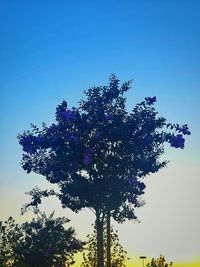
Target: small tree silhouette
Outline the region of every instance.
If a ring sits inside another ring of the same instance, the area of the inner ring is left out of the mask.
[[[73,228],[65,229],[63,225],[70,220],[64,217],[53,219],[53,213],[48,217],[43,213],[39,213],[37,219],[34,219],[30,222],[26,222],[20,225],[15,223],[15,221],[11,216],[7,221],[0,223],[0,252],[1,266],[12,266],[16,267],[20,266],[33,267],[49,267],[54,265],[54,267],[60,267],[66,265],[71,266],[74,262],[74,253],[82,249],[83,243],[75,238],[75,232]]]
[[[112,226],[111,228],[111,256],[111,267],[126,267],[125,262],[128,260],[127,253],[120,244],[119,241],[118,232],[114,230]],[[88,238],[87,244],[84,250],[83,255],[83,262],[80,267],[96,267],[98,266],[97,253],[96,226],[94,226],[94,230],[93,234],[87,236]],[[104,225],[104,252],[106,252],[107,246],[106,225]],[[105,256],[104,261],[105,266],[107,266],[107,259]]]
[[[173,267],[173,263],[172,262],[168,263],[166,261],[164,256],[162,255],[160,255],[160,257],[156,259],[152,258],[151,262],[146,265],[148,267]]]

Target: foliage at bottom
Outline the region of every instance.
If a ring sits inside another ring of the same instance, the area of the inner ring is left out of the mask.
[[[43,213],[39,213],[36,219],[32,219],[32,221],[21,224],[17,224],[11,216],[6,222],[0,222],[0,266],[5,267],[48,267],[55,266],[53,267],[70,266],[75,263],[74,258],[74,254],[83,248],[83,242],[75,238],[75,230],[72,228],[64,229],[64,224],[70,221],[66,217],[53,218],[53,213],[48,217]]]
[[[160,255],[160,257],[156,259],[152,258],[151,262],[146,265],[148,267],[173,267],[173,263],[172,262],[168,263],[166,261],[164,256]]]

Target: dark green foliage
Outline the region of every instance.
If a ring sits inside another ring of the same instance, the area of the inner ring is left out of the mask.
[[[123,267],[127,266],[125,264],[128,259],[127,254],[127,253],[120,244],[118,234],[116,230],[115,232],[112,226],[111,229],[111,267]],[[97,235],[96,231],[96,227],[94,227],[94,231],[93,234],[87,236],[88,238],[87,244],[84,251],[83,256],[83,262],[80,267],[97,267],[97,242],[96,235]],[[104,254],[106,255],[107,244],[106,241],[107,240],[106,233],[106,228],[104,225]],[[106,265],[107,259],[105,256],[104,261],[105,267]]]
[[[53,265],[63,267],[66,262],[70,267],[74,262],[74,253],[82,249],[83,243],[75,238],[75,231],[71,228],[65,229],[63,224],[70,221],[64,217],[53,219],[53,214],[48,217],[43,213],[40,213],[38,217],[30,222],[26,222],[20,225],[15,223],[14,219],[10,217],[7,221],[0,223],[0,257],[1,261],[0,266],[10,266],[17,267],[21,266],[32,267],[49,267]]]

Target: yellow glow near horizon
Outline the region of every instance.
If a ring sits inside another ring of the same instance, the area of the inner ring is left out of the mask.
[[[187,262],[173,262],[173,267],[200,267],[200,257],[199,259],[195,259]],[[126,267],[142,267],[142,262],[138,255],[136,256],[137,255],[133,256],[132,256],[130,260],[126,262]],[[76,267],[80,267],[83,260],[82,255],[82,253],[78,253],[75,257],[75,259],[76,263],[72,266]],[[147,263],[151,261],[151,257],[147,257],[147,259],[145,261],[145,267]]]
[[[184,263],[176,263],[175,262],[174,267],[199,267],[200,265],[200,261],[196,262],[192,262]]]

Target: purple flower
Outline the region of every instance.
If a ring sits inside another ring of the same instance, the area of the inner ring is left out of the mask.
[[[98,139],[100,138],[101,134],[101,133],[97,131],[95,134],[95,138]]]
[[[150,105],[154,104],[155,101],[156,103],[156,96],[152,97],[146,97],[145,99],[148,105]]]
[[[92,163],[92,159],[90,154],[86,153],[84,153],[83,158],[83,162],[85,166],[86,164],[86,166]]]
[[[106,120],[111,121],[113,121],[114,117],[112,114],[108,114],[106,115],[105,116]]]
[[[133,176],[130,176],[128,179],[129,184],[133,186],[135,186],[137,182],[137,177]]]
[[[181,132],[185,135],[191,135],[191,131],[190,133],[189,129],[187,125],[183,125],[181,129],[180,128],[180,132]]]
[[[19,144],[23,146],[23,147],[29,145],[32,141],[32,136],[28,135],[30,136],[25,135],[27,136],[20,137],[22,138],[20,139]]]
[[[176,148],[180,148],[182,149],[184,148],[184,144],[185,140],[181,134],[179,134],[176,136],[173,135],[170,140],[170,142],[169,140],[171,146]]]
[[[136,204],[137,203],[137,199],[136,195],[133,194],[129,196],[128,199],[129,203]]]
[[[94,149],[90,147],[89,146],[86,150],[87,153],[92,154],[95,152],[95,149]]]
[[[48,128],[48,133],[50,134],[54,133],[57,129],[57,125],[53,124]]]
[[[72,142],[77,145],[81,142],[80,141],[79,137],[77,137],[73,135],[69,136],[69,141]]]
[[[146,187],[144,183],[143,182],[139,182],[138,185],[138,189],[139,187],[140,191],[143,191]]]
[[[83,161],[84,165],[88,165],[92,163],[92,158],[91,157],[95,150],[93,149],[94,148],[88,147],[84,153],[83,156]]]
[[[19,143],[23,146],[23,150],[28,153],[31,154],[35,153],[36,152],[36,148],[35,148],[34,144],[36,137],[35,137],[31,135],[28,135],[24,136],[20,139]]]
[[[74,120],[76,119],[76,115],[74,111],[66,110],[68,111],[62,111],[60,112],[60,116],[63,121],[67,121]]]
[[[46,138],[45,140],[44,136],[38,135],[40,136],[36,137],[36,144],[42,148],[45,148],[46,146]]]

